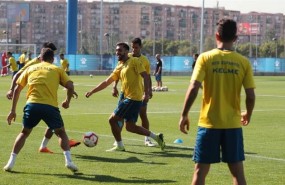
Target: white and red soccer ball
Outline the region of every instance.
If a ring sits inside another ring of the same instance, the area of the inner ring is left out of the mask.
[[[98,142],[98,138],[100,138],[93,132],[86,132],[83,136],[83,143],[88,147],[92,147],[96,146]]]

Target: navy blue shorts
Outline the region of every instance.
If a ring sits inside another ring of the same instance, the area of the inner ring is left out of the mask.
[[[118,104],[122,101],[124,100],[124,95],[122,91],[119,96],[119,99]],[[143,100],[142,105],[142,107],[147,107],[148,102],[144,102]]]
[[[221,161],[228,163],[234,163],[239,162],[245,160],[244,151],[243,139],[242,128],[230,129],[210,129],[198,127],[195,149],[194,147],[193,161],[197,163],[211,164],[212,163],[218,163]],[[220,154],[223,154],[221,159]]]
[[[156,81],[161,81],[161,74],[156,74],[155,77]]]
[[[120,99],[120,100],[117,107],[114,111],[114,114],[119,117],[124,119],[127,122],[131,122],[136,123],[138,118],[139,113],[142,103],[142,101],[136,101],[126,98],[125,99]],[[121,96],[119,97],[121,98]]]
[[[50,105],[33,103],[28,103],[24,108],[23,122],[24,128],[32,129],[33,128],[42,120],[47,124],[50,129],[55,129],[62,128],[64,125],[62,118],[60,114],[59,108]]]
[[[147,107],[148,102],[144,102],[143,100],[142,105],[142,107]]]
[[[16,75],[18,71],[14,71],[13,73],[12,71],[12,77],[13,79],[14,75]]]

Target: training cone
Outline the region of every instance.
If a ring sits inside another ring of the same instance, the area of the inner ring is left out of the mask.
[[[177,139],[173,142],[177,144],[183,143],[182,139]]]

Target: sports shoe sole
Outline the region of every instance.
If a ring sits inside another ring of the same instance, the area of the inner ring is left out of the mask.
[[[108,150],[105,151],[107,152],[124,152],[125,150],[125,148],[119,148],[116,146]]]

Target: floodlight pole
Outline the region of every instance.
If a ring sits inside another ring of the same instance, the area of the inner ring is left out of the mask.
[[[103,51],[102,47],[103,31],[103,0],[101,0],[100,7],[100,42],[99,40],[100,48],[100,70],[104,69],[103,68],[103,62],[102,51]]]
[[[200,39],[200,53],[204,52],[203,51],[203,43],[204,29],[204,0],[202,0],[202,4],[201,15],[201,24]]]

